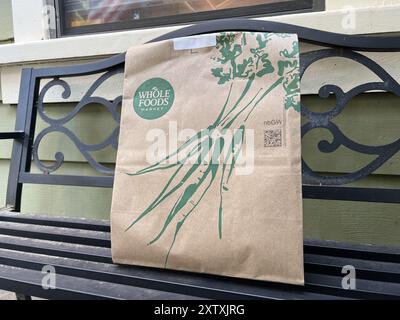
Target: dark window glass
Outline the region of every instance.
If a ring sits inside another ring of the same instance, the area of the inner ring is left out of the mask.
[[[123,29],[129,29],[137,27],[146,27],[203,20],[221,18],[256,15],[281,12],[316,9],[315,1],[319,3],[322,1],[301,0],[219,0],[104,0],[67,0],[58,2],[61,21],[61,34],[68,34],[87,33]]]

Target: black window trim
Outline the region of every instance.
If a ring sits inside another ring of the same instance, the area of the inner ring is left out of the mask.
[[[56,0],[55,4],[58,20],[57,37],[74,36],[97,33],[121,31],[150,28],[171,26],[218,19],[244,17],[260,17],[277,15],[282,14],[289,14],[319,11],[325,11],[325,0],[297,0],[286,3],[282,2],[273,3],[244,7],[214,11],[210,11],[153,18],[149,19],[127,21],[77,27],[67,27],[66,24],[64,2],[61,0]]]

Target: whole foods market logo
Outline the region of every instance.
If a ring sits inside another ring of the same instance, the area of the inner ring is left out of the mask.
[[[135,112],[142,118],[149,120],[160,118],[168,112],[172,106],[174,101],[174,91],[171,85],[167,80],[160,78],[153,78],[146,81],[140,85],[135,94],[133,103]]]

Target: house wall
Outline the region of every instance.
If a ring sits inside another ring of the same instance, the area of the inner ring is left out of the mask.
[[[0,44],[9,43],[13,37],[13,26],[12,17],[11,0],[2,0],[4,1],[0,1]]]
[[[0,49],[0,131],[12,130],[14,126],[21,68],[29,66],[35,67],[79,63],[95,60],[125,51],[129,46],[145,42],[176,27],[126,31],[59,39],[49,39],[41,12],[36,6],[43,4],[43,0],[31,0],[28,5],[35,6],[36,11],[27,12],[26,0],[1,0],[0,5],[0,43],[9,42],[13,35],[13,24],[10,18],[11,2],[14,16],[15,44],[1,44]],[[304,200],[304,220],[306,237],[378,244],[400,245],[400,210],[398,205],[365,203],[361,202]],[[352,1],[349,9],[348,1],[326,0],[327,12],[322,12],[272,17],[267,19],[302,25],[324,30],[351,34],[399,32],[400,1],[384,1],[374,0]],[[369,93],[354,99],[342,114],[335,121],[346,135],[359,142],[372,145],[380,145],[394,141],[400,137],[398,98],[386,93]],[[111,200],[111,189],[55,186],[24,185],[22,206],[23,212],[82,217],[92,217],[108,219]],[[345,89],[375,78],[370,72],[354,63],[335,62],[331,63],[324,62],[315,66],[305,78],[303,84],[304,103],[314,110],[328,110],[332,105],[332,101],[321,99],[316,94],[323,83],[338,83]],[[324,130],[316,130],[303,140],[303,156],[312,168],[323,173],[345,174],[366,165],[372,157],[354,153],[342,147],[332,154],[321,153],[317,148],[317,143],[325,136],[329,141],[330,135]],[[115,124],[106,110],[98,105],[85,108],[68,126],[86,143],[100,142],[111,132]],[[66,157],[60,173],[94,175],[95,171],[88,166],[73,144],[60,134],[47,137],[39,151],[41,159],[51,164],[56,151],[63,151]],[[73,81],[74,93],[68,101],[62,99],[59,91],[50,92],[47,100],[46,111],[55,118],[70,112],[93,78],[86,80]],[[354,184],[359,186],[400,187],[400,153],[370,177]],[[11,142],[0,142],[0,203],[4,203],[11,147]],[[380,54],[371,55],[400,81],[400,54]],[[122,88],[121,77],[103,86],[100,91],[114,97],[118,95]],[[109,149],[95,155],[102,163],[113,165],[116,153]],[[303,45],[302,51],[312,50],[312,46]],[[356,20],[354,24],[347,22],[353,14]],[[39,121],[37,129],[44,128],[45,124]]]

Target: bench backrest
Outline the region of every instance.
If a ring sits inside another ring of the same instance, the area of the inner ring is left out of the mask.
[[[22,75],[16,125],[16,131],[23,131],[23,138],[14,142],[6,203],[16,211],[20,209],[22,187],[24,183],[102,187],[113,187],[113,169],[98,162],[91,156],[91,152],[98,151],[110,146],[117,148],[120,114],[116,111],[122,100],[121,95],[111,100],[100,97],[95,94],[96,89],[109,78],[124,71],[125,54],[121,54],[95,63],[71,66],[36,69],[29,68],[22,71]],[[334,85],[324,85],[319,92],[321,97],[326,97],[332,94],[336,95],[336,105],[328,112],[318,113],[310,111],[306,106],[302,104],[302,115],[309,121],[302,126],[302,137],[315,128],[326,128],[334,139],[330,142],[322,140],[317,147],[323,152],[333,152],[342,145],[356,152],[377,156],[369,164],[353,172],[342,175],[331,176],[318,174],[303,160],[302,166],[303,174],[303,198],[400,203],[400,189],[364,188],[346,187],[344,185],[363,178],[375,171],[400,150],[400,139],[389,144],[378,146],[363,145],[348,138],[331,120],[338,116],[352,98],[365,92],[374,90],[390,92],[400,96],[400,86],[393,77],[374,61],[359,52],[385,52],[400,51],[400,37],[347,36],[285,24],[258,20],[229,19],[206,22],[180,29],[162,36],[153,41],[214,32],[239,31],[297,33],[300,41],[325,47],[300,54],[301,76],[314,62],[331,57],[339,57],[352,60],[363,65],[378,76],[380,80],[359,85],[346,92]],[[91,166],[104,176],[81,176],[61,175],[56,172],[64,162],[64,155],[60,152],[56,153],[54,164],[46,164],[39,159],[38,148],[43,138],[51,132],[61,132],[69,138]],[[85,144],[66,126],[84,107],[92,103],[102,104],[110,112],[115,121],[115,128],[109,137],[99,144]],[[98,78],[71,112],[63,118],[53,119],[44,112],[44,99],[48,90],[55,86],[63,87],[62,99],[67,99],[71,94],[71,88],[67,81],[71,77],[86,76],[99,74]],[[35,125],[38,116],[49,126],[40,132],[35,132]],[[31,173],[32,162],[42,173]],[[44,87],[42,81],[49,81]]]

